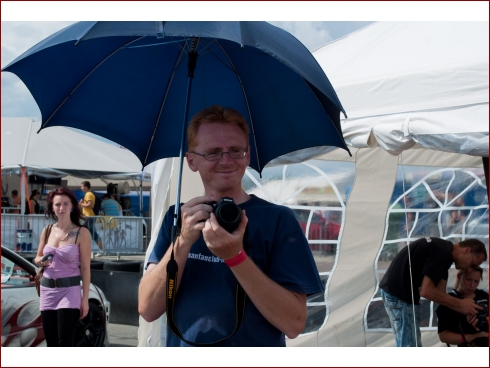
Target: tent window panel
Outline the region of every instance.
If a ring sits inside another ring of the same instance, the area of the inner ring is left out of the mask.
[[[455,209],[446,210],[442,211],[441,219],[442,237],[448,237],[455,234],[461,234],[466,233],[465,224],[466,221],[471,212],[470,210],[464,210],[453,208]]]
[[[381,245],[375,264],[376,276],[376,281],[378,285],[388,267],[395,256],[407,243],[426,236],[438,237],[443,238],[455,243],[465,239],[476,238],[485,243],[488,254],[488,201],[483,168],[469,168],[461,169],[413,166],[405,166],[399,165],[397,175],[397,179],[393,192],[387,218],[384,241]],[[378,287],[367,307],[366,325],[368,330],[389,326],[389,320],[387,314],[378,306],[381,302]],[[433,329],[437,327],[437,319],[434,306],[429,300],[421,299],[422,327]],[[457,270],[453,267],[449,270],[447,285],[447,292],[453,288],[456,278]],[[479,288],[488,290],[488,277],[484,277]],[[488,262],[484,262],[481,267],[488,270]],[[383,318],[387,319],[383,322],[378,320]]]
[[[310,244],[310,248],[312,252],[317,268],[320,273],[325,272],[331,272],[334,265],[337,252],[337,244]]]
[[[394,240],[402,237],[403,227],[405,223],[405,214],[401,212],[390,212],[388,218],[388,229],[386,235],[386,240]],[[398,205],[395,209],[401,209]]]
[[[379,256],[380,268],[384,270],[386,270],[391,262],[398,253],[401,246],[404,246],[397,243],[388,243],[383,246],[383,247],[381,252]]]
[[[453,179],[449,186],[448,190],[449,198],[447,199],[451,200],[455,197],[462,198],[458,194],[462,193],[463,190],[471,186],[475,179],[474,177],[467,174],[466,172],[457,170],[459,171],[454,171]]]
[[[314,294],[307,297],[307,318],[306,322],[305,327],[302,333],[314,332],[319,330],[326,321],[327,313],[327,307],[325,301],[325,293],[324,292],[320,293]],[[320,276],[322,283],[327,291],[327,283],[329,278],[329,274],[321,274]]]
[[[479,208],[481,209],[476,209],[468,216],[468,220],[466,224],[466,232],[473,234],[474,236],[483,237],[488,236],[488,208]]]
[[[429,300],[421,298],[420,301],[420,316],[421,318],[420,327],[429,327],[431,326],[430,322],[431,318],[431,316],[435,315],[435,308],[433,311],[431,306],[433,303]]]
[[[438,224],[438,212],[428,212],[430,213],[419,212],[416,224],[414,228],[412,233],[412,237],[420,238],[423,237],[440,237],[440,234]]]
[[[303,334],[317,331],[321,328],[325,321],[327,315],[326,306],[324,305],[318,305],[316,306],[311,306],[307,308],[307,317],[305,327],[301,334]]]
[[[386,328],[391,330],[391,326],[390,321],[382,300],[378,300],[370,303],[368,307],[367,322],[367,329],[375,329]]]
[[[328,317],[328,307],[325,302],[328,297],[327,281],[330,274],[334,272],[339,250],[347,201],[355,179],[355,162],[312,160],[301,163],[288,165],[268,167],[263,170],[261,179],[258,173],[248,168],[242,181],[242,188],[249,194],[253,194],[270,202],[289,207],[293,212],[299,223],[307,239],[319,272],[325,286],[325,292],[308,297],[307,302],[308,313],[307,324],[303,333],[318,331],[325,323]]]

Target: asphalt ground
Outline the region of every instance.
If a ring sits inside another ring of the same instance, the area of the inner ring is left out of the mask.
[[[108,325],[109,343],[109,347],[137,347],[138,343],[138,339],[137,335],[138,331],[138,327],[137,326],[109,323]]]
[[[121,324],[112,323],[108,323],[109,343],[109,347],[137,347],[138,343],[138,326],[127,325]],[[135,254],[122,254],[122,252],[119,256],[119,260],[144,261],[146,255],[142,254],[133,255]],[[116,260],[118,259],[117,255],[105,255],[101,256],[92,258],[95,260],[105,261],[110,260]]]

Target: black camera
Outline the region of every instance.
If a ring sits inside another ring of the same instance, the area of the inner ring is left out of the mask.
[[[219,201],[215,201],[207,203],[213,207],[213,212],[215,215],[219,224],[230,233],[234,231],[238,227],[241,220],[241,208],[236,204],[232,198],[228,197],[222,197]]]
[[[49,260],[51,260],[53,258],[53,254],[47,253],[49,254],[44,255],[42,259],[40,260],[43,262]]]
[[[487,316],[488,318],[488,305],[487,301],[478,301],[476,304],[484,309],[480,311],[479,312],[477,316],[477,326],[480,330],[486,326],[488,326],[488,321]]]

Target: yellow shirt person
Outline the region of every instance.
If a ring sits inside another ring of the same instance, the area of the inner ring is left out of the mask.
[[[91,192],[86,192],[84,196],[83,203],[88,204],[91,200],[91,203],[92,207],[86,206],[87,207],[82,206],[82,214],[85,216],[95,216],[95,214],[93,210],[93,207],[95,203],[95,195]]]
[[[97,244],[100,251],[94,256],[100,256],[104,255],[103,245],[101,239],[98,234],[95,228],[95,222],[96,218],[90,218],[95,216],[93,209],[96,200],[95,196],[91,191],[91,185],[89,181],[85,181],[81,183],[81,189],[85,194],[83,199],[80,199],[79,204],[82,210],[82,214],[86,217],[86,223],[90,233],[93,239]]]

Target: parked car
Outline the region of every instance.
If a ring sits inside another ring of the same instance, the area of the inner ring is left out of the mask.
[[[1,306],[2,320],[2,347],[47,346],[41,322],[41,317],[39,307],[39,297],[36,291],[34,280],[37,271],[37,267],[18,254],[2,246],[1,256],[2,262],[1,285],[2,302]],[[110,303],[106,298],[102,290],[90,283],[89,300],[89,311],[86,317],[78,322],[76,334],[76,345],[92,347],[103,346],[109,346],[109,339],[107,328],[110,312]]]

